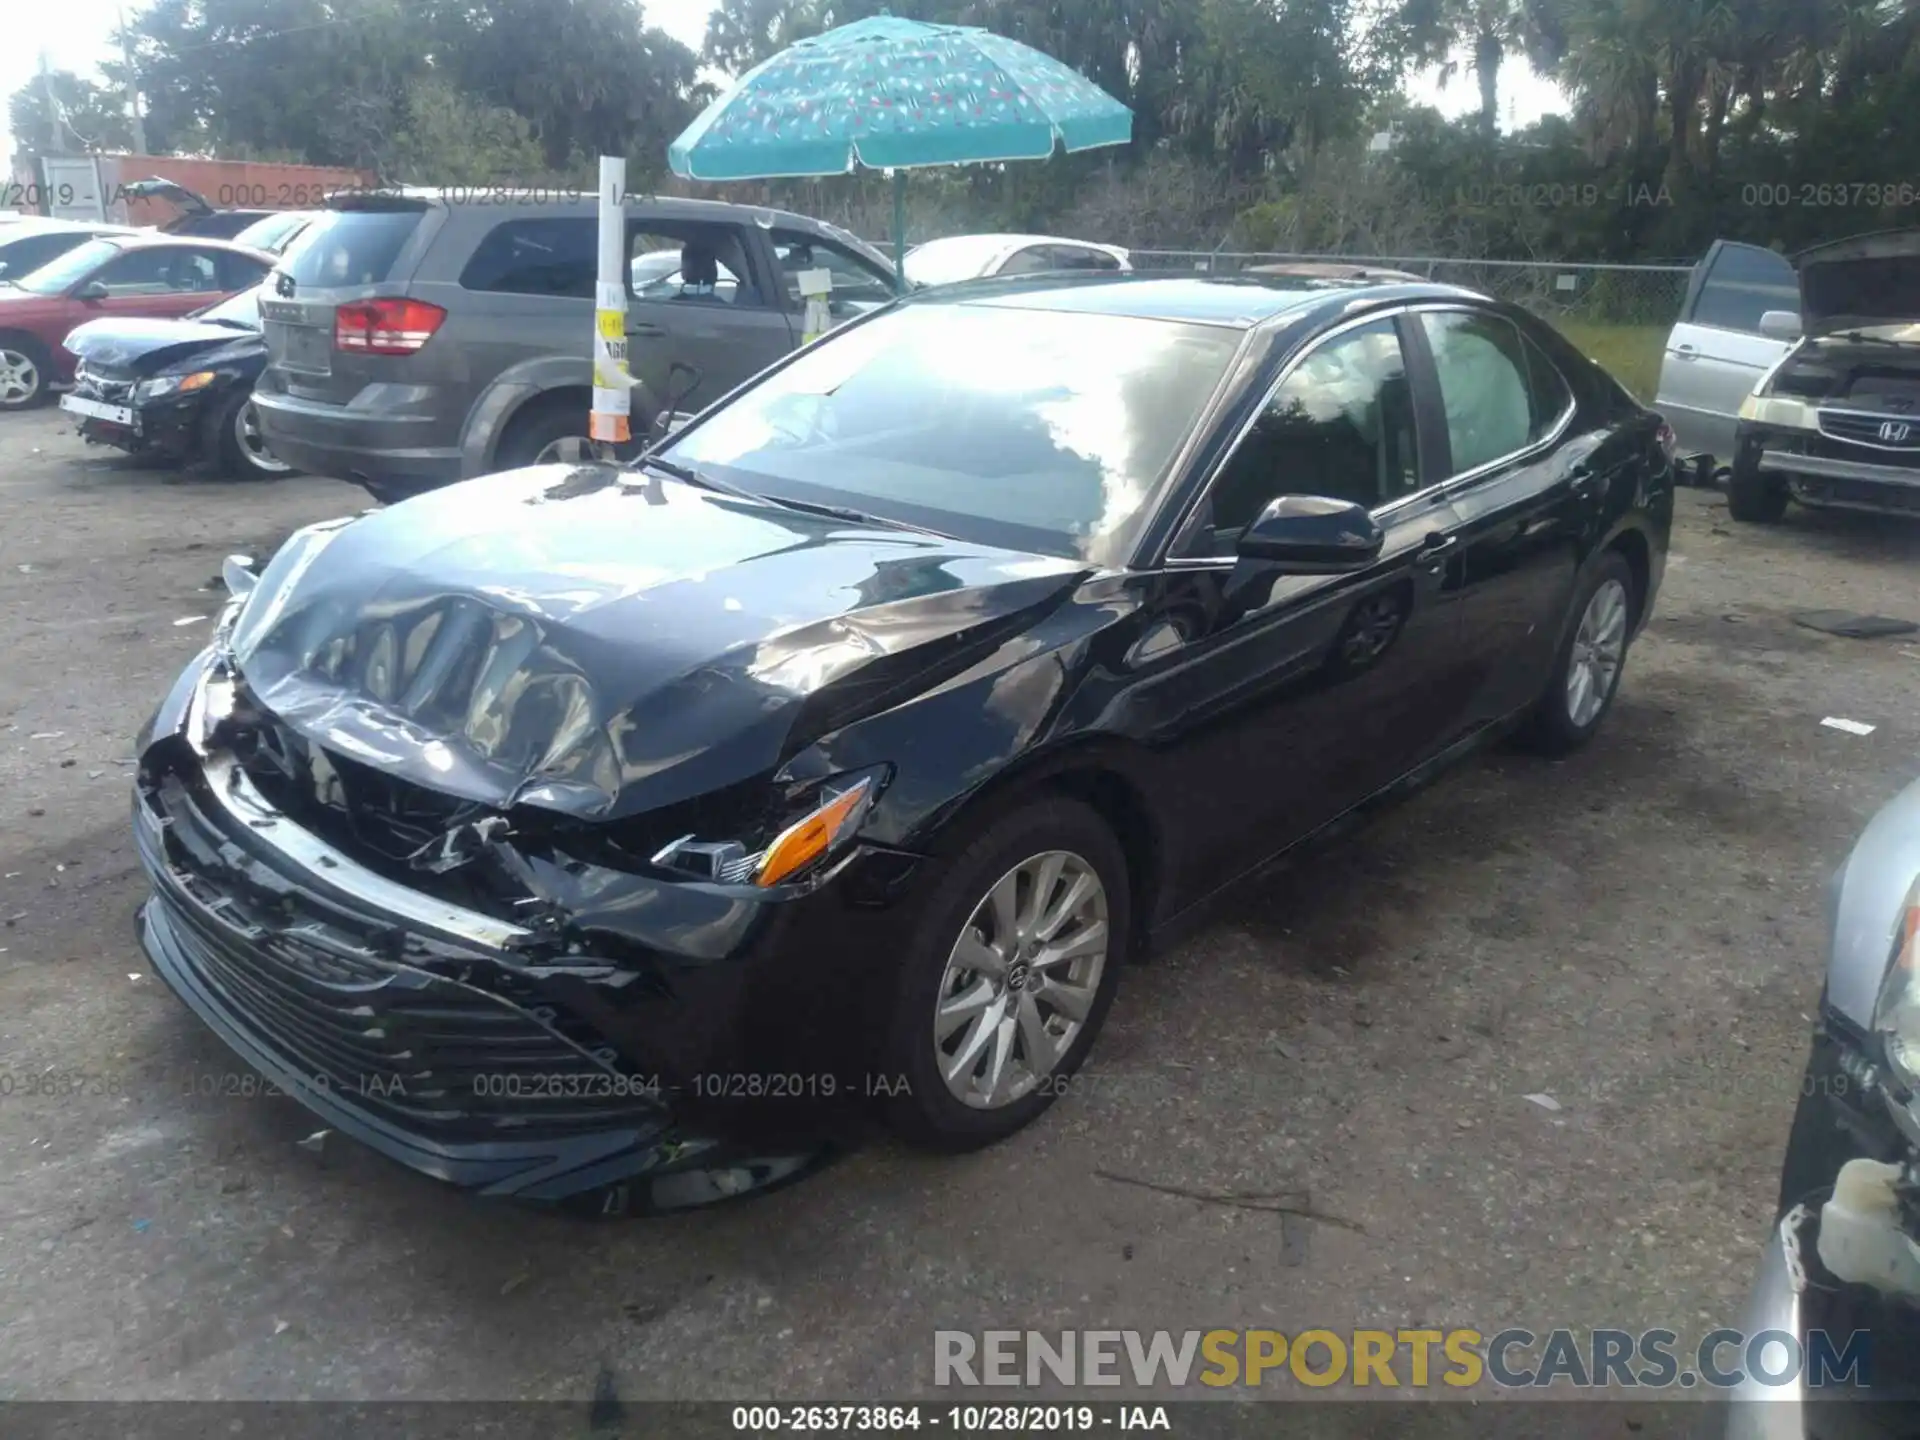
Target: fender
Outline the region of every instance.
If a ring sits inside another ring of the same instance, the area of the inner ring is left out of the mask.
[[[592,362],[588,356],[545,354],[524,359],[501,372],[475,399],[463,423],[461,445],[462,476],[468,478],[493,472],[499,441],[516,414],[529,403],[552,391],[568,388],[592,388]],[[649,433],[658,407],[643,383],[632,391],[632,423],[635,434]]]

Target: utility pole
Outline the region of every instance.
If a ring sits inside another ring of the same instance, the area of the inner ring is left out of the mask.
[[[124,5],[118,7],[119,29],[127,78],[127,85],[133,145],[136,154],[145,155],[147,151],[139,88],[135,67],[133,42],[127,24]]]
[[[43,48],[38,54],[38,71],[41,84],[43,101],[47,114],[48,128],[47,143],[51,153],[62,153],[65,149],[62,139],[63,122],[55,95],[47,54]]]

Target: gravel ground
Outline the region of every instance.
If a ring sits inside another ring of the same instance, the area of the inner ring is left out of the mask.
[[[83,447],[56,412],[0,417],[0,773],[9,812],[0,870],[0,1397],[584,1398],[609,1383],[625,1398],[876,1398],[929,1391],[935,1328],[1187,1327],[1667,1325],[1684,1332],[1736,1321],[1769,1208],[1822,966],[1821,887],[1864,820],[1916,771],[1918,641],[1833,639],[1792,625],[1790,611],[1829,606],[1920,618],[1920,527],[1797,512],[1778,530],[1731,526],[1715,496],[1683,491],[1667,586],[1603,735],[1565,764],[1491,753],[1243,898],[1196,941],[1129,974],[1082,1090],[1012,1142],[969,1158],[928,1159],[879,1146],[771,1197],[671,1219],[591,1225],[474,1202],[338,1142],[320,1157],[295,1147],[315,1126],[291,1101],[193,1092],[241,1068],[151,976],[131,934],[142,889],[127,823],[129,737],[206,631],[220,557],[362,504],[359,490],[313,478],[250,487],[152,471]],[[1363,1233],[1168,1195],[1095,1172],[1202,1191],[1301,1191]],[[48,1070],[89,1078],[113,1093],[28,1098],[23,1082]],[[1864,738],[1820,726],[1823,715],[1876,724]]]

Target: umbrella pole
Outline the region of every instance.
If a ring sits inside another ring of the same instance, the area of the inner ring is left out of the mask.
[[[906,289],[904,270],[905,246],[904,242],[906,173],[904,168],[896,167],[893,172],[893,218],[892,222],[894,259],[896,270],[896,288],[899,293],[904,293]]]

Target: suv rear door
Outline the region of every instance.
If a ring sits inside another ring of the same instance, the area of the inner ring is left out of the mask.
[[[364,327],[345,349],[335,346],[340,308],[382,299],[399,300],[420,249],[428,202],[400,197],[360,197],[319,213],[303,242],[275,266],[260,304],[271,367],[282,389],[294,396],[344,406],[371,383],[406,383],[411,355],[403,349],[427,322],[419,318],[392,325],[394,344],[366,344]]]
[[[1655,406],[1673,428],[1684,453],[1708,453],[1726,461],[1732,455],[1738,408],[1762,375],[1786,350],[1786,342],[1760,334],[1760,316],[1768,310],[1799,311],[1799,291],[1792,265],[1781,255],[1762,247],[1724,240],[1715,242],[1694,273],[1679,321],[1668,335]]]

